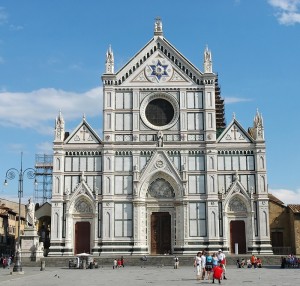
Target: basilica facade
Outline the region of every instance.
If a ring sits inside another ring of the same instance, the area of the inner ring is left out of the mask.
[[[258,111],[254,112],[253,126],[245,130],[234,116],[229,124],[225,124],[224,101],[221,97],[217,74],[213,72],[211,51],[205,47],[203,57],[203,70],[198,69],[169,42],[165,39],[161,20],[156,18],[153,37],[127,64],[115,73],[113,52],[110,46],[106,55],[105,72],[102,76],[103,92],[103,135],[99,136],[88,123],[85,116],[72,133],[65,132],[65,123],[61,112],[56,120],[54,145],[52,207],[50,256],[61,255],[73,255],[83,252],[99,255],[116,253],[138,255],[175,254],[192,254],[203,249],[214,251],[220,248],[229,253],[272,253],[270,242],[266,160],[263,118]]]

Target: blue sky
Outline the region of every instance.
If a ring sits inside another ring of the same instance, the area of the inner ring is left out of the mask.
[[[110,43],[114,52],[116,71],[120,68],[153,37],[154,19],[159,15],[162,19],[165,38],[170,42],[187,58],[202,71],[203,53],[206,44],[212,52],[214,72],[218,73],[222,96],[227,104],[225,108],[227,123],[231,121],[233,112],[245,129],[252,126],[257,107],[263,115],[267,148],[268,177],[269,191],[286,203],[300,203],[300,156],[296,149],[300,140],[298,115],[300,103],[299,89],[300,77],[300,0],[188,0],[140,1],[134,0],[96,1],[63,0],[41,1],[33,0],[21,1],[0,1],[0,176],[4,181],[6,170],[12,167],[20,169],[20,154],[23,150],[23,168],[33,167],[35,162],[35,154],[51,153],[54,130],[54,120],[61,108],[66,124],[67,131],[72,131],[80,122],[83,115],[102,138],[102,88],[100,78],[104,70],[105,54]],[[14,200],[17,195],[17,180],[13,180],[6,189],[0,185],[0,196]],[[31,181],[24,179],[24,197],[33,196],[33,186]]]

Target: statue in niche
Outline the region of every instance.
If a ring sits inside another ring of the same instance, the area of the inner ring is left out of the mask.
[[[159,131],[157,135],[157,143],[158,147],[163,147],[163,132],[161,131]]]

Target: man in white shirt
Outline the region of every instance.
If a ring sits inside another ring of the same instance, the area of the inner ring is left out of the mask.
[[[219,263],[223,265],[223,279],[227,280],[225,279],[227,279],[226,276],[226,257],[221,248],[220,250],[219,248],[217,256],[219,261]]]

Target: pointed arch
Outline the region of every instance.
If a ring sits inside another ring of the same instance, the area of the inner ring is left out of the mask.
[[[139,194],[139,197],[144,199],[147,197],[147,193],[149,188],[152,183],[159,179],[162,179],[169,183],[174,191],[174,196],[175,198],[182,197],[183,193],[183,190],[181,186],[181,182],[177,180],[170,174],[163,171],[157,171],[157,172],[150,174],[141,182],[141,186]]]

